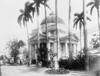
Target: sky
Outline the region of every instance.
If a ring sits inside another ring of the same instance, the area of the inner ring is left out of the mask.
[[[19,10],[24,8],[24,6],[25,2],[29,1],[31,2],[34,0],[0,0],[0,54],[5,53],[7,52],[5,48],[6,48],[6,45],[8,41],[13,39],[15,38],[23,40],[27,43],[27,38],[26,29],[23,27],[19,27],[21,26],[17,23],[17,19],[20,14]],[[68,23],[68,0],[58,0],[58,16],[61,17],[64,21],[67,27]],[[74,13],[78,13],[82,12],[82,0],[71,0],[71,26],[72,30],[79,35],[79,31],[72,28],[73,26]],[[93,35],[91,34],[98,31],[97,22],[97,18],[96,9],[92,10],[94,11],[92,16],[91,17],[88,13],[87,15],[91,18],[92,21],[91,22],[87,22],[88,34],[89,35]],[[30,34],[34,28],[35,29],[37,27],[36,24],[37,26],[36,21],[36,16],[34,16],[33,23],[29,22],[28,25],[28,29]],[[47,9],[47,15],[49,15],[52,11],[55,12],[55,0],[49,0],[48,4],[52,10]],[[41,5],[39,19],[39,23],[41,23],[41,22],[44,18],[44,7],[42,6]],[[89,6],[86,10],[87,10],[89,13],[90,8]],[[87,1],[86,4],[91,1],[93,0],[85,0]]]

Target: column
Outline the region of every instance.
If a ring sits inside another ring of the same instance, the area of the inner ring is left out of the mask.
[[[32,55],[31,50],[32,52],[32,43],[29,48],[30,49],[29,52],[29,63],[31,66]]]
[[[48,42],[47,44],[48,52],[50,49],[50,42]]]
[[[60,41],[58,39],[58,61],[61,57],[61,50]]]
[[[35,59],[35,44],[32,46],[33,48],[31,52],[32,52],[32,59]]]
[[[57,51],[57,45],[55,40],[54,42],[54,53],[58,52]]]
[[[34,46],[35,50],[34,48],[35,52],[35,59],[37,59],[37,52],[36,54],[37,50],[37,45],[35,43]]]
[[[47,53],[48,57],[47,59],[50,60],[50,54],[49,56],[50,46],[50,42],[47,43],[48,55]]]
[[[73,56],[76,57],[76,44],[73,44]]]
[[[69,53],[68,44],[69,43],[65,42],[65,46],[66,56],[69,57]]]

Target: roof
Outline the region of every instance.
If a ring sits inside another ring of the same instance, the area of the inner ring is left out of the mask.
[[[30,39],[30,43],[33,44],[37,44],[37,41],[38,37],[37,33],[33,35]],[[46,35],[44,34],[39,34],[40,44],[42,42],[46,42]],[[54,37],[48,37],[48,39],[54,39]]]
[[[30,43],[33,44],[37,44],[37,40],[38,38],[37,33],[33,35],[30,39]],[[46,34],[39,34],[40,44],[42,42],[46,42]],[[70,38],[72,42],[73,41],[78,42],[79,40],[75,34],[71,34]],[[60,37],[59,36],[60,41],[64,41],[69,40],[69,38],[67,34],[66,36]],[[48,39],[53,40],[56,38],[54,37],[52,37],[48,36]]]
[[[46,22],[46,20],[47,20],[47,23],[56,23],[56,15],[54,13],[50,13],[48,17],[47,15],[47,18],[48,19],[43,19],[43,22],[42,20],[41,25],[45,24]],[[63,20],[59,17],[57,17],[57,22],[63,24],[65,24]]]
[[[37,40],[38,38],[37,33],[33,35],[30,39],[31,40]],[[46,39],[46,35],[42,34],[40,34],[39,37],[41,39]]]
[[[78,42],[79,41],[78,37],[74,34],[70,33],[70,39],[71,41],[75,41]],[[68,35],[61,38],[60,39],[61,41],[65,40],[69,40],[69,36]]]

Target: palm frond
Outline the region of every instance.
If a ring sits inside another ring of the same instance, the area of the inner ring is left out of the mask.
[[[95,0],[95,4],[94,4],[97,9],[99,9],[100,4],[100,0]]]
[[[79,29],[81,29],[83,24],[83,13],[82,11],[79,15],[79,13],[75,13],[74,15],[76,18],[74,20],[74,26],[73,26],[74,28],[76,24],[76,29],[79,23]]]
[[[31,13],[32,11],[32,15],[34,18],[35,9],[33,6]]]
[[[47,4],[42,2],[41,4],[47,7],[51,10],[51,8],[50,8],[48,4],[47,6]]]
[[[33,22],[32,17],[29,13],[28,15],[28,19],[30,19],[33,24]]]
[[[22,25],[21,24],[21,21],[23,17],[23,14],[19,15],[19,16],[17,20],[18,24]]]
[[[39,15],[39,7],[40,6],[36,5],[37,15]]]
[[[76,23],[74,23],[73,26],[74,29],[76,27],[77,30],[77,27]]]
[[[28,9],[28,7],[30,3],[28,0],[25,4],[25,6],[24,10],[27,11]]]
[[[75,13],[74,16],[79,16],[80,14],[79,13]]]
[[[19,10],[23,15],[24,11],[23,9],[22,9]]]
[[[73,21],[75,22],[78,18],[75,18]]]
[[[91,21],[91,20],[88,16],[87,18],[86,16],[87,20]]]
[[[78,20],[74,22],[73,29],[75,26],[77,30],[77,25],[79,21],[79,19],[76,19]]]
[[[86,5],[87,7],[93,5],[94,3],[95,2],[91,2]]]
[[[28,10],[27,10],[29,13],[34,10],[35,12],[35,7],[33,7],[35,3],[30,3],[28,6]]]
[[[23,20],[23,24],[25,27],[26,21],[26,19],[24,15]]]
[[[90,13],[92,15],[93,8],[95,7],[94,4],[91,8]]]
[[[83,11],[80,15],[81,15],[82,18],[84,14],[84,13]]]

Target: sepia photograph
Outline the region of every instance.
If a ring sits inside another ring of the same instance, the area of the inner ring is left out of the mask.
[[[1,25],[0,32],[0,76],[100,76],[100,0],[0,0],[0,27]]]

